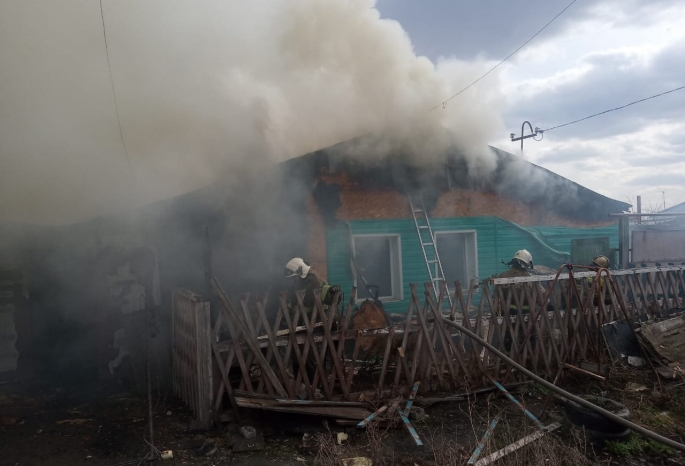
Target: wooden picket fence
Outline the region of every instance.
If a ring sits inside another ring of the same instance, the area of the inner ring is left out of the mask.
[[[554,379],[567,362],[595,361],[600,367],[606,354],[600,329],[603,324],[626,317],[646,316],[673,308],[685,308],[684,267],[663,267],[598,273],[594,271],[505,279],[487,279],[464,295],[457,282],[450,309],[445,310],[447,288],[443,287],[436,299],[431,284],[425,284],[421,292],[412,284],[409,308],[403,321],[384,328],[367,329],[349,328],[358,306],[354,288],[347,303],[340,303],[337,295],[331,307],[325,307],[317,297],[313,309],[305,310],[302,292],[296,294],[296,304],[289,303],[287,294],[280,294],[276,318],[266,318],[267,297],[243,296],[238,303],[232,302],[214,278],[212,284],[220,311],[208,334],[195,331],[196,336],[207,339],[194,346],[185,341],[192,338],[193,331],[186,331],[183,338],[175,338],[174,364],[179,364],[184,378],[194,367],[188,358],[198,347],[211,348],[216,376],[212,398],[215,416],[222,410],[226,394],[235,412],[242,406],[253,406],[245,400],[301,399],[335,401],[381,400],[408,393],[414,383],[420,381],[423,392],[451,393],[499,382],[514,382],[520,377],[494,354],[443,322],[443,317],[459,323],[543,378]],[[177,305],[174,312],[198,313],[192,307]],[[188,326],[189,319],[175,317],[173,323]],[[184,292],[174,296],[182,302],[189,296]],[[199,371],[196,378],[206,377],[206,372]],[[197,382],[197,386],[208,387],[207,382]],[[186,345],[181,352],[176,345]]]

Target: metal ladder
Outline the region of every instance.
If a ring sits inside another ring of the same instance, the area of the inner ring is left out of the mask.
[[[436,300],[438,299],[442,283],[446,281],[441,261],[438,252],[434,235],[425,206],[422,196],[418,196],[418,203],[413,200],[411,195],[407,195],[419,241],[423,254],[427,269],[434,291]],[[446,297],[450,307],[452,306],[452,295],[448,292]]]

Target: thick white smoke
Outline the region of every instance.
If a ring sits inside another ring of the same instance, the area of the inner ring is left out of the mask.
[[[428,159],[453,142],[468,155],[471,167],[491,169],[486,142],[501,128],[496,75],[491,76],[449,103],[447,109],[429,110],[482,74],[485,64],[446,60],[436,64],[415,55],[409,38],[397,22],[381,19],[373,0],[257,0],[228,2],[219,0],[103,0],[110,60],[124,136],[133,176],[129,170],[117,128],[98,1],[6,0],[0,6],[0,221],[67,223],[186,192],[221,178],[240,176],[246,171],[367,133],[383,133]]]

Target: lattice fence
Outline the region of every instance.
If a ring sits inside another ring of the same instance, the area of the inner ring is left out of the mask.
[[[214,397],[214,409],[220,412],[226,393],[236,411],[246,398],[278,399],[339,400],[385,399],[408,392],[416,381],[421,381],[422,391],[450,392],[517,378],[499,358],[443,323],[443,318],[451,319],[474,331],[503,352],[543,377],[554,379],[566,363],[590,360],[602,364],[605,353],[600,328],[602,324],[625,317],[632,318],[685,306],[685,286],[682,266],[612,272],[587,272],[507,279],[487,279],[464,296],[458,283],[450,311],[440,312],[446,299],[446,288],[435,298],[430,284],[425,284],[421,293],[413,284],[409,308],[403,321],[388,327],[373,329],[351,328],[352,317],[357,308],[354,289],[348,302],[339,306],[337,295],[332,306],[327,308],[317,299],[313,308],[307,312],[300,292],[294,305],[289,305],[286,294],[280,295],[276,318],[266,319],[267,298],[244,295],[236,305],[226,296],[216,279],[212,281],[221,310],[208,339],[220,377]]]

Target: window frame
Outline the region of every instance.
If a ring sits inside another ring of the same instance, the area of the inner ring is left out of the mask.
[[[390,270],[391,296],[378,296],[378,299],[383,302],[398,302],[404,300],[404,288],[402,264],[402,255],[401,234],[397,233],[377,233],[372,234],[352,234],[352,251],[356,261],[357,252],[355,238],[390,238],[391,242],[390,259]],[[360,303],[370,298],[362,298],[356,297],[356,303]],[[355,287],[359,288],[356,277],[353,281]]]
[[[468,259],[466,262],[466,273],[469,278],[469,283],[462,283],[462,292],[467,292],[469,288],[472,279],[478,279],[478,245],[477,230],[473,229],[467,230],[446,230],[434,231],[436,247],[437,247],[438,235],[461,234],[473,235],[473,265],[472,263],[473,269],[472,271]],[[454,293],[455,289],[452,287],[453,283],[447,283],[447,288],[450,293]],[[441,264],[444,264],[444,259],[439,250],[438,251]],[[468,256],[469,242],[467,239],[466,249],[467,249],[466,253]]]

